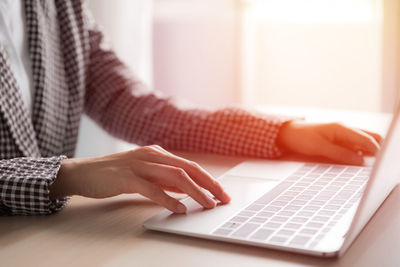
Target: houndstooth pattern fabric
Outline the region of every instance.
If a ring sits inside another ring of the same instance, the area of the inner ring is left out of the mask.
[[[33,84],[35,88],[32,117],[24,107],[21,94],[9,66],[6,54],[0,47],[0,214],[23,214],[27,215],[50,214],[60,209],[65,205],[67,198],[50,201],[49,196],[49,186],[55,181],[63,156],[73,157],[76,147],[80,116],[85,112],[111,134],[130,142],[142,145],[157,144],[169,149],[203,152],[209,152],[230,155],[258,157],[276,157],[281,153],[275,143],[283,118],[263,116],[235,108],[213,111],[182,108],[173,101],[147,89],[115,55],[81,1],[49,0],[24,0],[29,52],[32,66]]]

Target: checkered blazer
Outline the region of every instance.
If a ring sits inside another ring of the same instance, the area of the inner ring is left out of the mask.
[[[170,149],[258,157],[276,157],[280,152],[274,143],[282,120],[274,117],[262,117],[246,111],[234,108],[215,111],[179,108],[171,99],[162,97],[144,87],[117,57],[104,40],[103,35],[90,17],[81,1],[49,0],[24,0],[29,52],[32,66],[33,84],[35,91],[33,99],[33,112],[31,117],[24,105],[21,94],[9,64],[5,51],[0,47],[0,214],[49,214],[62,208],[68,199],[50,200],[48,187],[55,181],[62,157],[73,157],[76,146],[80,119],[83,111],[111,134],[124,140],[142,145],[157,144]]]

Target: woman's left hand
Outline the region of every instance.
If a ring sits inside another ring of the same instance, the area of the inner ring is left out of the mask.
[[[288,122],[283,125],[278,136],[277,144],[289,152],[301,154],[309,156],[322,156],[339,163],[347,164],[362,165],[364,161],[363,155],[374,155],[379,151],[382,138],[379,134],[374,133],[363,130],[351,128],[339,123],[313,124],[298,120]]]

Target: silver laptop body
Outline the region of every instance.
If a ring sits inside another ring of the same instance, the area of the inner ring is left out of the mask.
[[[160,231],[216,240],[269,248],[325,257],[333,257],[344,253],[400,180],[400,135],[399,108],[397,108],[384,143],[373,167],[364,167],[283,161],[259,160],[250,160],[240,164],[223,175],[220,180],[226,190],[232,197],[232,202],[207,211],[189,197],[183,201],[188,208],[187,214],[182,215],[174,214],[166,209],[144,223],[144,228]]]

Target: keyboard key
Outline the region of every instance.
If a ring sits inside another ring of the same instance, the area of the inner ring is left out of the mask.
[[[257,213],[253,211],[249,211],[245,210],[243,211],[242,211],[237,215],[245,217],[251,217],[255,215]]]
[[[287,191],[282,195],[287,196],[298,196],[296,195],[300,194],[300,192],[292,191]]]
[[[296,200],[309,200],[313,198],[313,196],[311,195],[300,195],[298,196],[297,196]]]
[[[314,216],[312,219],[313,221],[326,222],[330,219],[330,217],[322,216]]]
[[[301,205],[299,206],[304,205],[308,202],[304,200],[294,200],[289,204],[294,205]]]
[[[321,195],[319,195],[315,197],[315,200],[322,201],[326,202],[327,201],[332,198],[330,197],[332,196]]]
[[[284,210],[280,212],[276,215],[281,216],[291,216],[295,214],[295,213],[294,211],[290,211]]]
[[[348,185],[344,187],[344,190],[349,190],[356,191],[361,187],[354,185]]]
[[[274,206],[278,206],[282,207],[287,205],[288,203],[289,202],[281,201],[274,201],[270,204]]]
[[[290,236],[294,234],[296,232],[292,230],[283,229],[279,231],[278,231],[277,235],[288,236]]]
[[[332,166],[329,171],[332,172],[339,173],[343,171],[346,167],[344,166],[338,166],[334,165],[336,166]]]
[[[238,222],[244,222],[248,220],[248,219],[249,218],[240,216],[236,216],[234,217],[229,221]]]
[[[259,227],[259,224],[250,223],[246,223],[237,230],[232,234],[233,236],[241,238],[245,238],[249,235],[255,230]]]
[[[319,178],[318,177],[318,181],[328,182],[332,181],[332,178],[331,177],[327,177],[324,175],[323,177]]]
[[[276,229],[280,227],[282,224],[280,223],[273,222],[269,222],[267,223],[262,227],[265,228]]]
[[[223,228],[234,229],[238,228],[241,224],[242,223],[232,222],[228,222],[226,223],[221,227]]]
[[[286,225],[285,223],[285,228],[292,229],[298,229],[303,225],[296,223],[287,223]]]
[[[309,211],[300,211],[297,215],[306,217],[310,217],[314,215],[316,213]]]
[[[268,217],[268,218],[273,216],[274,215],[276,214],[272,212],[262,211],[256,214],[258,215],[256,216],[261,217]]]
[[[277,243],[281,244],[285,243],[288,239],[287,237],[275,236],[273,237],[269,240],[269,241],[273,243]]]
[[[318,191],[323,189],[324,187],[323,186],[319,186],[313,185],[314,186],[310,186],[309,189],[312,190]]]
[[[326,189],[324,190],[321,192],[320,191],[320,195],[331,196],[335,195],[336,193],[336,191],[331,191]]]
[[[315,229],[305,228],[301,230],[300,233],[309,235],[313,235],[317,233],[319,231]]]
[[[355,173],[359,172],[362,168],[360,167],[355,167],[351,166],[352,167],[346,167],[348,168],[344,171],[347,173]]]
[[[260,241],[265,241],[274,231],[275,230],[267,229],[258,229],[250,238],[250,239]]]
[[[323,223],[313,222],[309,222],[307,225],[307,227],[312,228],[317,228],[317,229],[322,227],[324,225]]]
[[[259,211],[264,208],[264,205],[260,204],[253,204],[249,206],[246,208],[246,211]]]
[[[290,218],[286,217],[279,216],[275,216],[271,218],[271,221],[278,222],[285,222]]]
[[[264,208],[263,211],[274,211],[275,212],[280,210],[281,208],[282,207],[272,206],[268,206]]]
[[[290,206],[286,206],[284,210],[287,210],[296,211],[302,208],[300,207],[302,206],[292,205],[288,205]]]
[[[327,203],[325,201],[317,200],[313,200],[308,204],[316,206],[322,206]]]
[[[318,215],[325,216],[332,216],[335,212],[336,211],[328,210],[320,210],[318,213]]]
[[[338,192],[341,188],[342,187],[336,186],[328,186],[324,189],[331,191]]]
[[[351,198],[351,196],[356,192],[352,190],[343,190],[339,192],[335,197],[335,199],[347,199]]]
[[[301,223],[303,223],[307,221],[308,219],[309,218],[301,217],[295,217],[291,219],[290,222]]]
[[[312,190],[306,190],[301,194],[304,195],[308,195],[313,196],[318,194],[318,191]]]
[[[323,209],[332,210],[339,210],[340,208],[340,206],[336,205],[327,205],[323,207],[325,208]]]
[[[347,200],[339,199],[334,199],[328,202],[330,203],[327,204],[332,205],[343,205],[346,201]]]
[[[322,176],[330,179],[333,179],[331,178],[335,177],[338,175],[335,173],[326,173]]]
[[[279,201],[290,201],[294,199],[294,196],[281,196],[275,200]]]
[[[304,187],[294,186],[290,188],[293,192],[294,191],[300,192],[304,190],[306,188]]]
[[[234,230],[230,229],[226,229],[221,228],[217,229],[217,230],[213,232],[213,234],[223,236],[227,236]]]
[[[269,218],[258,217],[254,217],[250,219],[250,222],[255,223],[265,223],[268,219]]]
[[[321,207],[317,206],[307,205],[309,206],[305,206],[304,209],[304,210],[311,211],[316,211],[320,209],[320,208]]]
[[[311,238],[312,237],[306,236],[295,236],[290,242],[291,245],[295,245],[304,246]]]
[[[304,181],[296,183],[296,186],[308,187],[307,186],[311,184],[308,182],[302,182]]]
[[[338,186],[338,187],[342,187],[345,183],[346,182],[339,182],[335,181],[331,183],[331,185]]]

